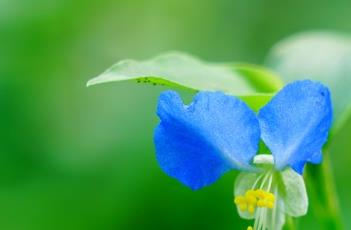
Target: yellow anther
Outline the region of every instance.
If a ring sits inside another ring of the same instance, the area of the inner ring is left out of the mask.
[[[265,201],[264,200],[260,200],[257,202],[257,206],[260,207],[264,207],[265,205]]]
[[[266,207],[272,209],[274,207],[274,203],[269,201],[266,203]]]
[[[253,227],[252,226],[248,226],[247,230],[253,230]]]
[[[274,206],[275,198],[274,194],[265,191],[261,189],[253,190],[251,189],[247,191],[246,192],[244,196],[237,196],[234,200],[235,204],[238,205],[239,209],[244,212],[244,211],[248,211],[251,215],[255,212],[256,206],[260,208],[268,208],[272,209]]]
[[[275,197],[274,194],[270,193],[266,193],[266,199],[272,201],[274,201]]]
[[[255,206],[253,205],[249,205],[248,207],[248,211],[251,215],[252,214],[255,212]]]
[[[235,196],[234,203],[238,205],[241,204],[246,203],[246,198],[243,196],[237,196],[236,198]]]
[[[239,204],[239,209],[243,212],[245,212],[247,209],[247,204],[245,203],[241,203],[243,204]]]
[[[257,201],[257,200],[255,196],[250,196],[252,195],[244,197],[246,198],[246,202],[249,204],[254,205],[256,205]]]
[[[259,189],[255,191],[256,198],[257,196],[258,198],[263,199],[265,196],[265,191],[261,190],[263,189]]]
[[[250,189],[251,190],[246,191],[245,195],[246,197],[251,196],[256,196],[256,192],[254,190]]]

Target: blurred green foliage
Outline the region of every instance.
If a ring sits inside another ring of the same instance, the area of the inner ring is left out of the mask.
[[[165,175],[159,168],[155,160],[151,133],[158,122],[154,112],[158,94],[165,88],[134,85],[130,83],[110,84],[86,89],[85,82],[121,58],[146,58],[167,50],[183,50],[208,60],[223,62],[232,61],[262,63],[269,49],[280,39],[300,31],[326,29],[351,33],[350,1],[243,1],[222,0],[216,1],[195,0],[191,1],[132,0],[124,1],[101,0],[97,1],[38,1],[0,0],[0,224],[0,228],[9,230],[46,229],[185,229],[244,229],[247,224],[238,219],[232,200],[232,190],[235,172],[231,172],[214,185],[197,192],[191,191]],[[331,156],[346,229],[351,228],[351,199],[349,195],[351,171],[349,164],[351,160],[351,120],[334,138]],[[299,220],[300,229],[318,228],[312,209],[307,216]]]

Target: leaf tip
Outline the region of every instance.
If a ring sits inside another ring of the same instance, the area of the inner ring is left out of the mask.
[[[92,85],[98,84],[96,82],[96,78],[94,78],[90,79],[88,82],[87,80],[86,87],[94,86]]]

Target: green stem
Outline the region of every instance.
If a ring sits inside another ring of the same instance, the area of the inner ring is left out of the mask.
[[[296,230],[296,227],[294,219],[291,217],[287,216],[286,219],[286,223],[284,227],[284,229],[289,230]]]
[[[340,210],[334,181],[332,172],[332,168],[329,155],[327,151],[325,151],[323,163],[320,165],[308,165],[305,176],[306,177],[307,187],[309,191],[309,195],[313,212],[314,212],[317,219],[316,223],[317,222],[321,224],[321,229],[336,230],[343,229]]]

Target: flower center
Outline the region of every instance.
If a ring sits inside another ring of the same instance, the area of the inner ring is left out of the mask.
[[[275,201],[276,201],[277,189],[275,185],[275,192],[270,192],[272,191],[273,173],[271,169],[269,171],[261,174],[257,179],[250,190],[249,188],[245,193],[246,194],[239,195],[235,197],[234,202],[242,212],[247,212],[251,215],[254,215],[255,220],[254,227],[250,226],[246,230],[259,230],[263,229],[264,230],[267,228],[268,219],[268,212],[271,211],[274,213]]]

